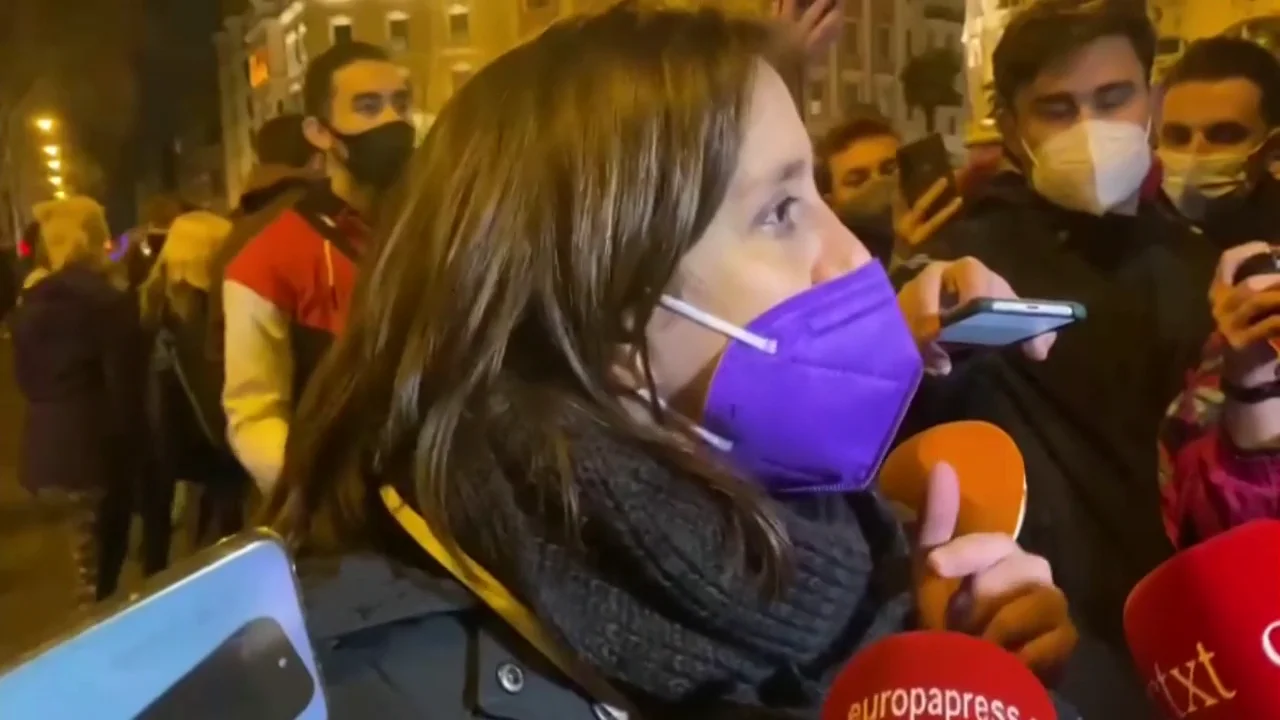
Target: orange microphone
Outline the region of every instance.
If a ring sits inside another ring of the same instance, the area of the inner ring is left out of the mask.
[[[1025,468],[1021,454],[1012,438],[994,424],[978,421],[960,421],[937,426],[910,437],[891,452],[881,467],[877,484],[882,494],[895,508],[905,523],[914,523],[925,502],[929,472],[938,463],[947,463],[956,471],[961,494],[961,506],[955,535],[996,532],[1016,537],[1022,526],[1026,504]]]

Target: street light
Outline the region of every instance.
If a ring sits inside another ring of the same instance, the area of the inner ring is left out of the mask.
[[[57,171],[61,169],[62,164],[61,160],[57,159],[49,159],[47,163],[48,168],[53,171]]]
[[[61,190],[57,190],[54,194],[55,199],[64,200],[67,196],[65,191]]]
[[[57,187],[62,186],[63,182],[63,177],[56,175],[48,177],[51,184]]]
[[[50,144],[43,147],[43,152],[47,155],[55,158],[59,156],[60,152],[60,148],[58,145],[54,145]]]
[[[56,123],[53,118],[46,116],[35,118],[35,125],[40,131],[47,134],[52,133],[55,127]]]

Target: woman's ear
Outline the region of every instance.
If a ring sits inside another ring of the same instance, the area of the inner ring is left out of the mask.
[[[648,384],[645,374],[645,365],[643,352],[637,344],[631,343],[623,343],[615,346],[613,360],[610,367],[610,380],[623,390],[636,391],[647,389]]]

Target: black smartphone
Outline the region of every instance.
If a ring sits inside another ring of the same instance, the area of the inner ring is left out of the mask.
[[[241,720],[296,720],[309,705],[316,690],[314,679],[279,622],[270,617],[261,617],[251,621],[237,630],[137,715],[135,720],[219,720],[230,718]]]
[[[1078,303],[1066,301],[1038,300],[1003,300],[988,298],[976,298],[944,314],[941,319],[941,328],[938,340],[945,344],[994,347],[1002,347],[1023,342],[1085,319],[1087,310]]]
[[[1232,280],[1232,285],[1237,285],[1249,278],[1261,275],[1280,274],[1280,259],[1277,249],[1273,248],[1270,252],[1261,252],[1247,258],[1237,267]]]
[[[914,207],[925,194],[940,180],[946,180],[948,187],[928,210],[933,212],[944,207],[959,195],[950,157],[940,134],[934,133],[920,140],[901,146],[897,152],[900,190],[908,207]]]

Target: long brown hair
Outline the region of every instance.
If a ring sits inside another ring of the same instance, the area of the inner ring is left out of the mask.
[[[532,521],[573,534],[591,518],[581,517],[563,417],[583,418],[705,488],[730,521],[725,551],[774,590],[786,572],[787,536],[762,494],[665,429],[631,419],[610,377],[621,348],[636,348],[651,387],[644,328],[684,254],[702,236],[723,201],[737,162],[754,74],[773,39],[762,26],[715,11],[646,10],[628,2],[597,15],[566,20],[485,67],[446,106],[412,161],[406,178],[384,208],[386,227],[362,269],[347,328],[308,387],[291,428],[283,477],[267,511],[275,527],[305,547],[335,549],[370,543],[389,530],[389,515],[377,505],[376,485],[391,481],[439,533],[490,564],[499,578],[514,569],[531,496],[541,503]],[[513,433],[522,437],[512,463]]]

